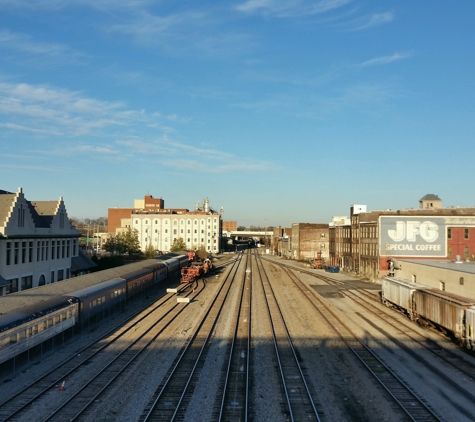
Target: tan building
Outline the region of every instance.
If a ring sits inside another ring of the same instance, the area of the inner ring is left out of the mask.
[[[292,227],[290,245],[290,258],[298,260],[315,260],[320,253],[325,262],[329,257],[329,224],[307,223],[293,223]]]
[[[63,198],[51,201],[30,201],[26,199],[21,188],[15,193],[0,190],[0,295],[11,293],[67,279],[82,270],[86,271],[95,265],[82,254],[78,246],[79,231],[69,221]]]

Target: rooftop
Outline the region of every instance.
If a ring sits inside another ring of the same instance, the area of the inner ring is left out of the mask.
[[[427,260],[420,260],[398,259],[398,262],[408,262],[420,265],[423,265],[431,267],[453,271],[463,272],[473,274],[475,274],[475,261],[462,261],[458,262],[452,261]]]

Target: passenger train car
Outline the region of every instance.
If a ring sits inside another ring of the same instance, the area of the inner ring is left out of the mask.
[[[414,282],[392,277],[388,277],[382,280],[382,286],[381,299],[384,304],[402,311],[413,320],[418,322],[422,325],[430,325],[453,337],[463,345],[472,349],[473,345],[475,320],[475,299],[469,299]]]
[[[0,310],[0,364],[1,364],[73,327],[80,327],[100,316],[105,316],[119,309],[124,309],[129,301],[141,294],[149,292],[151,287],[179,279],[181,268],[189,264],[188,255],[167,254],[158,258],[69,279],[56,283],[1,297]],[[22,306],[14,307],[19,302]]]

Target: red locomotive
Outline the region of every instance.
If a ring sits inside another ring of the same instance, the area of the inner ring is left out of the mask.
[[[189,266],[181,268],[181,283],[191,283],[200,278],[204,277],[207,273],[212,271],[214,267],[212,261],[208,258],[203,261],[204,262],[191,261]]]

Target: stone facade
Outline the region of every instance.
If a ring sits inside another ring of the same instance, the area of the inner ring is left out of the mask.
[[[139,234],[139,241],[142,251],[146,250],[150,245],[156,250],[165,252],[169,251],[175,239],[181,238],[185,241],[188,250],[196,250],[202,247],[208,252],[217,254],[220,250],[221,229],[221,218],[220,214],[212,211],[205,212],[205,211],[177,213],[161,212],[160,213],[148,212],[134,211],[131,217],[131,228],[137,230]]]

